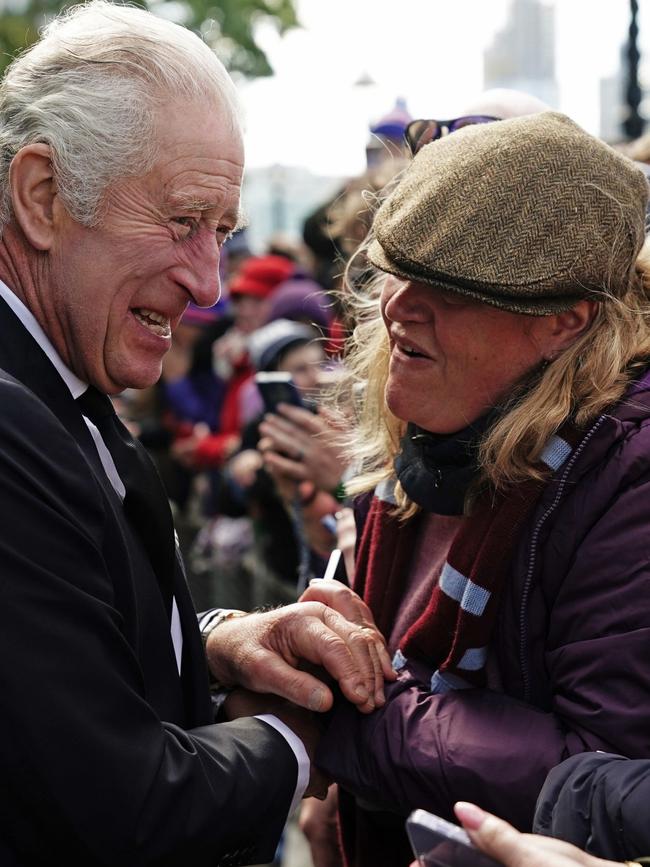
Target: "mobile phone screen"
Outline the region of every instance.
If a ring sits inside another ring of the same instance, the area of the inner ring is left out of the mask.
[[[255,377],[255,381],[264,402],[265,410],[269,412],[276,412],[278,403],[285,403],[299,407],[304,405],[299,392],[289,374],[279,373],[258,373]]]

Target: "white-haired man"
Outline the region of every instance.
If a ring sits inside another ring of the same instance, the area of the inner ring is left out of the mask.
[[[0,862],[4,865],[191,865],[269,861],[292,802],[302,795],[309,781],[310,724],[281,705],[275,714],[214,725],[204,651],[174,543],[173,526],[166,498],[146,456],[116,419],[106,395],[156,382],[173,332],[189,302],[209,306],[217,300],[220,246],[238,224],[243,154],[234,87],[221,64],[195,35],[145,12],[99,1],[52,23],[39,43],[10,67],[0,91],[0,483],[2,586],[0,640],[3,704],[0,745]],[[376,634],[315,602],[267,613],[233,617],[221,612],[206,619],[206,652],[213,675],[222,683],[275,693],[313,710],[326,710],[333,698],[318,678],[296,669],[299,658],[326,666],[349,699],[368,711],[381,699],[382,668],[390,676],[388,660]],[[232,702],[232,717],[246,704],[242,696]]]

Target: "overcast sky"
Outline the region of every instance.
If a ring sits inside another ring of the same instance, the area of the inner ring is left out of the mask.
[[[368,124],[387,112],[398,95],[406,98],[413,116],[453,117],[460,106],[481,90],[483,50],[504,22],[511,0],[296,0],[303,28],[280,37],[268,26],[260,30],[260,39],[276,72],[272,78],[258,80],[241,86],[247,121],[247,161],[250,168],[273,164],[303,165],[317,174],[348,175],[363,170]],[[626,37],[629,18],[629,0],[556,0],[556,74],[560,92],[559,107],[590,131],[598,134],[599,79],[615,72],[622,42]],[[650,59],[650,0],[641,0],[641,48]],[[364,72],[377,83],[370,87],[354,86]]]

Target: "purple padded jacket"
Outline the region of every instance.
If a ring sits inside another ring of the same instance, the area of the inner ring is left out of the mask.
[[[503,594],[493,641],[504,692],[475,688],[438,695],[428,694],[429,670],[413,662],[387,690],[387,705],[366,717],[345,702],[337,706],[319,751],[318,764],[362,803],[403,815],[420,806],[451,819],[455,800],[471,800],[529,831],[537,796],[549,770],[570,755],[589,750],[603,750],[633,757],[650,757],[650,437],[650,372],[646,372],[614,409],[594,422],[569,460],[547,486],[518,543],[509,584]]]

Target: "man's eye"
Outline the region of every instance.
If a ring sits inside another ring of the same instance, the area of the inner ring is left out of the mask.
[[[181,227],[180,235],[184,238],[194,234],[197,231],[199,223],[195,217],[185,216],[174,216],[171,221],[178,227]]]
[[[228,226],[219,226],[216,230],[216,235],[218,244],[220,247],[234,234],[234,230]]]

